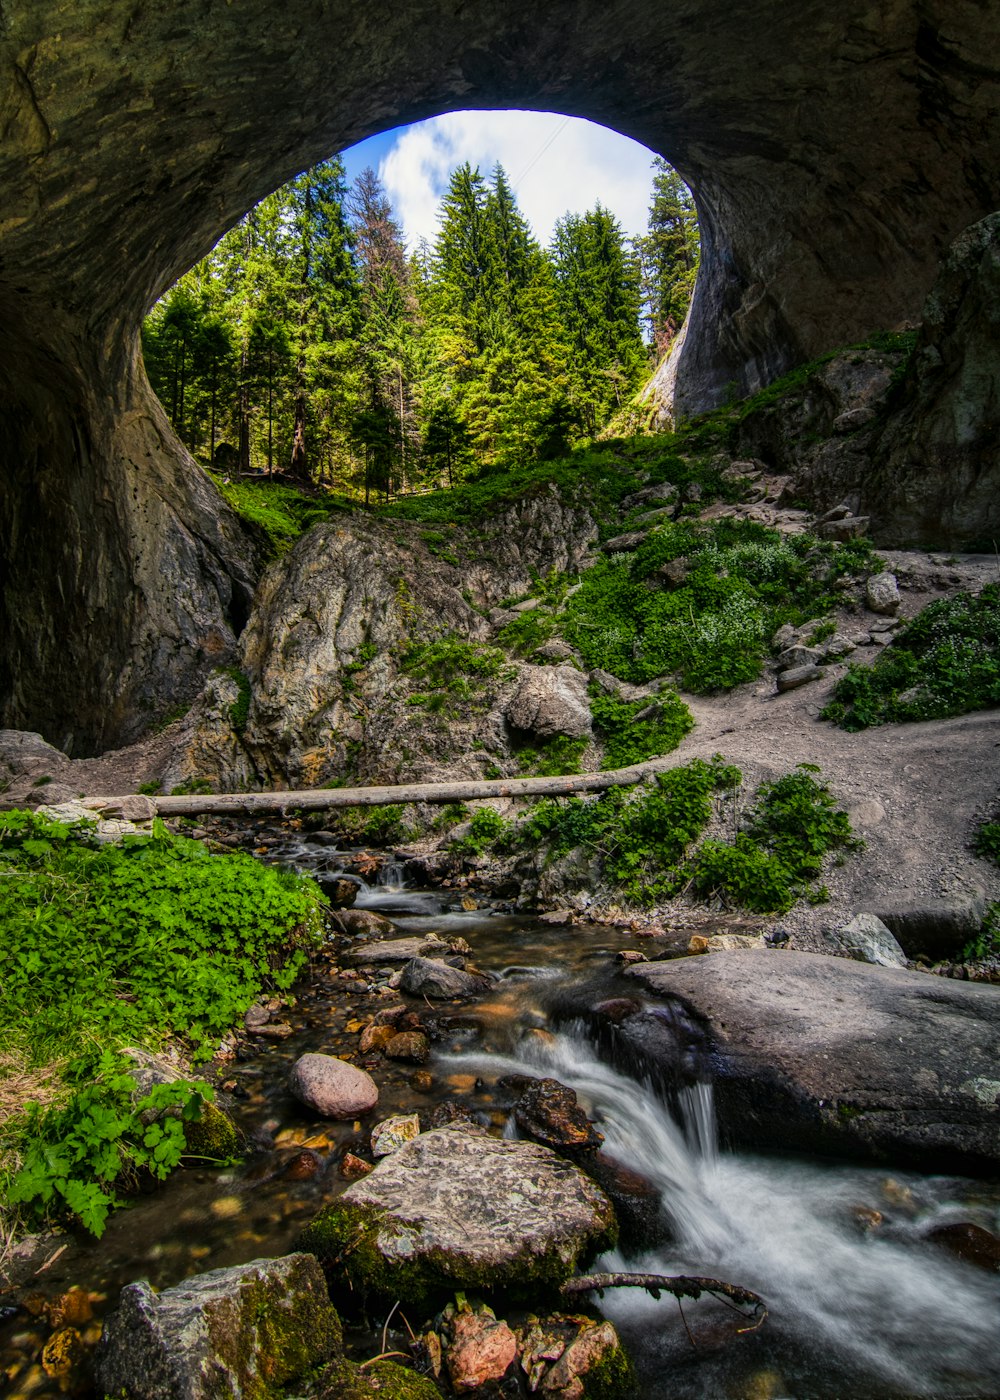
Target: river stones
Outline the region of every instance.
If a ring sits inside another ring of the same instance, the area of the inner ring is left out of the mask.
[[[538,1080],[529,1080],[522,1090],[514,1108],[515,1121],[522,1132],[536,1141],[559,1151],[580,1151],[595,1150],[603,1143],[603,1136],[594,1127],[577,1101],[577,1093],[551,1077]]]
[[[368,1073],[336,1057],[315,1053],[306,1053],[297,1060],[289,1076],[288,1087],[295,1098],[324,1117],[335,1119],[350,1119],[371,1110],[378,1103],[378,1088]]]
[[[919,1169],[995,1173],[1000,1164],[1000,1069],[995,1058],[1000,1029],[1000,993],[989,985],[960,982],[818,954],[738,952],[640,965],[625,974],[655,993],[681,998],[706,1023],[720,1122],[728,1139],[745,1146],[826,1152],[911,1165]]]
[[[397,931],[389,919],[373,911],[365,909],[347,908],[338,910],[339,921],[347,933],[373,940],[388,937]]]
[[[430,1055],[430,1041],[425,1033],[415,1030],[408,1030],[395,1033],[384,1046],[384,1053],[388,1059],[419,1065],[425,1065]]]
[[[382,1121],[373,1128],[371,1135],[371,1145],[372,1155],[377,1158],[382,1158],[396,1151],[406,1143],[416,1138],[420,1132],[419,1116],[414,1113],[394,1116]]]
[[[379,1163],[373,1171],[324,1208],[303,1232],[299,1244],[333,1267],[333,1280],[360,1293],[373,1293],[422,1308],[440,1294],[463,1290],[503,1290],[530,1299],[564,1282],[590,1255],[610,1247],[618,1234],[613,1209],[606,1195],[579,1169],[539,1144],[498,1139],[456,1127],[427,1131]]]
[[[415,957],[403,967],[399,988],[413,996],[424,996],[439,1000],[479,995],[491,985],[491,979],[481,974],[473,974],[451,966],[443,962],[422,957]]]
[[[420,937],[408,937],[364,942],[346,950],[343,956],[345,961],[351,962],[376,964],[389,963],[405,963],[415,958],[435,954],[443,954],[450,951],[450,946],[435,933]]]
[[[123,1288],[118,1309],[107,1318],[95,1360],[99,1393],[136,1400],[207,1400],[220,1395],[258,1395],[264,1375],[275,1390],[311,1370],[342,1348],[340,1320],[329,1301],[323,1274],[314,1258],[301,1253],[204,1273],[158,1294],[144,1280]]]

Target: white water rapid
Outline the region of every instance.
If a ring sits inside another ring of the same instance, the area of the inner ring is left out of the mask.
[[[617,1252],[598,1267],[714,1276],[749,1287],[766,1297],[771,1317],[753,1337],[737,1335],[738,1319],[720,1315],[715,1303],[684,1305],[693,1347],[671,1299],[655,1300],[638,1290],[610,1290],[599,1306],[621,1328],[638,1358],[643,1397],[659,1400],[765,1397],[769,1400],[871,1400],[902,1397],[995,1397],[1000,1395],[1000,1321],[997,1276],[965,1264],[920,1238],[934,1224],[970,1217],[970,1205],[949,1203],[949,1181],[848,1166],[718,1152],[711,1089],[705,1084],[683,1091],[679,1123],[647,1087],[601,1062],[580,1031],[522,1040],[514,1056],[462,1055],[461,1060],[480,1074],[546,1074],[573,1088],[605,1137],[605,1152],[658,1185],[674,1244],[625,1261]],[[881,1211],[885,1223],[866,1234],[858,1209]],[[981,1206],[987,1224],[997,1228],[995,1199]]]

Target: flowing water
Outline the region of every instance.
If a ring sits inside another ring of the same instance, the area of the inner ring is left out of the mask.
[[[630,1256],[608,1255],[596,1268],[718,1277],[754,1290],[766,1298],[770,1317],[758,1330],[715,1300],[678,1303],[633,1289],[608,1290],[599,1306],[619,1327],[637,1364],[643,1400],[983,1400],[1000,1396],[1000,1316],[996,1275],[960,1262],[924,1238],[936,1224],[968,1220],[995,1231],[1000,1227],[1000,1195],[994,1185],[780,1156],[719,1151],[710,1085],[694,1074],[668,1099],[624,1068],[607,1063],[588,1029],[566,1007],[616,990],[614,953],[636,941],[626,930],[563,928],[485,909],[464,909],[454,893],[406,890],[401,866],[389,863],[360,885],[357,906],[386,914],[405,932],[461,935],[471,943],[476,963],[497,975],[496,990],[472,1007],[438,1009],[431,1087],[414,1088],[413,1069],[385,1064],[379,1069],[380,1103],[373,1120],[460,1096],[498,1131],[516,1132],[499,1078],[512,1073],[550,1076],[573,1088],[604,1136],[606,1154],[656,1184],[669,1242]],[[161,1288],[202,1270],[286,1252],[323,1199],[344,1188],[333,1164],[343,1147],[360,1147],[371,1124],[315,1124],[284,1091],[287,1070],[304,1049],[343,1053],[356,1047],[355,1021],[376,1006],[360,987],[320,975],[299,988],[291,1038],[267,1045],[233,1068],[239,1121],[263,1150],[237,1169],[178,1173],[162,1188],[114,1217],[102,1242],[74,1239],[34,1283],[50,1299],[74,1284],[89,1291],[98,1316],[125,1282],[145,1277]],[[13,1398],[61,1393],[37,1363],[46,1328],[19,1312],[0,1329],[0,1378],[6,1367]],[[268,856],[328,876],[342,871],[345,857],[334,849],[287,835],[271,844]],[[314,1150],[321,1169],[307,1180],[290,1179],[285,1166],[303,1149]]]

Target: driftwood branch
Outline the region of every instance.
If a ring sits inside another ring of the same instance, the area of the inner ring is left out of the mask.
[[[759,1328],[767,1318],[768,1312],[765,1302],[759,1295],[745,1288],[715,1278],[692,1276],[667,1276],[639,1273],[598,1273],[573,1278],[562,1286],[561,1293],[570,1297],[593,1291],[601,1293],[607,1288],[628,1287],[641,1287],[658,1299],[664,1292],[678,1298],[698,1299],[703,1293],[729,1300],[739,1306],[753,1308],[756,1318],[750,1331]]]
[[[406,784],[347,788],[325,788],[245,793],[154,796],[147,799],[161,816],[252,814],[298,810],[304,811],[410,803],[444,803],[501,797],[558,796],[605,790],[613,786],[633,786],[655,774],[677,766],[679,759],[674,755],[615,770],[556,777],[536,777]],[[113,811],[127,799],[119,796],[85,798],[85,805],[97,811]]]

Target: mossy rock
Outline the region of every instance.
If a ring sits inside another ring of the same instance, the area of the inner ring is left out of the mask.
[[[242,1154],[244,1146],[243,1137],[229,1116],[214,1104],[204,1101],[199,1117],[184,1124],[186,1155],[223,1161]]]
[[[455,1290],[480,1292],[526,1303],[550,1295],[590,1257],[613,1246],[618,1234],[612,1205],[602,1191],[573,1165],[538,1144],[506,1141],[449,1128],[420,1135],[325,1207],[301,1233],[297,1247],[315,1254],[324,1266],[333,1287],[401,1302],[406,1306],[425,1309]]]
[[[638,1393],[635,1375],[631,1362],[624,1347],[620,1346],[605,1355],[593,1368],[580,1377],[583,1384],[583,1397],[587,1400],[632,1400]]]
[[[381,1400],[441,1400],[440,1392],[432,1382],[414,1371],[391,1360],[383,1359],[362,1365],[340,1358],[323,1372],[318,1385],[316,1400],[370,1400],[373,1396]]]

